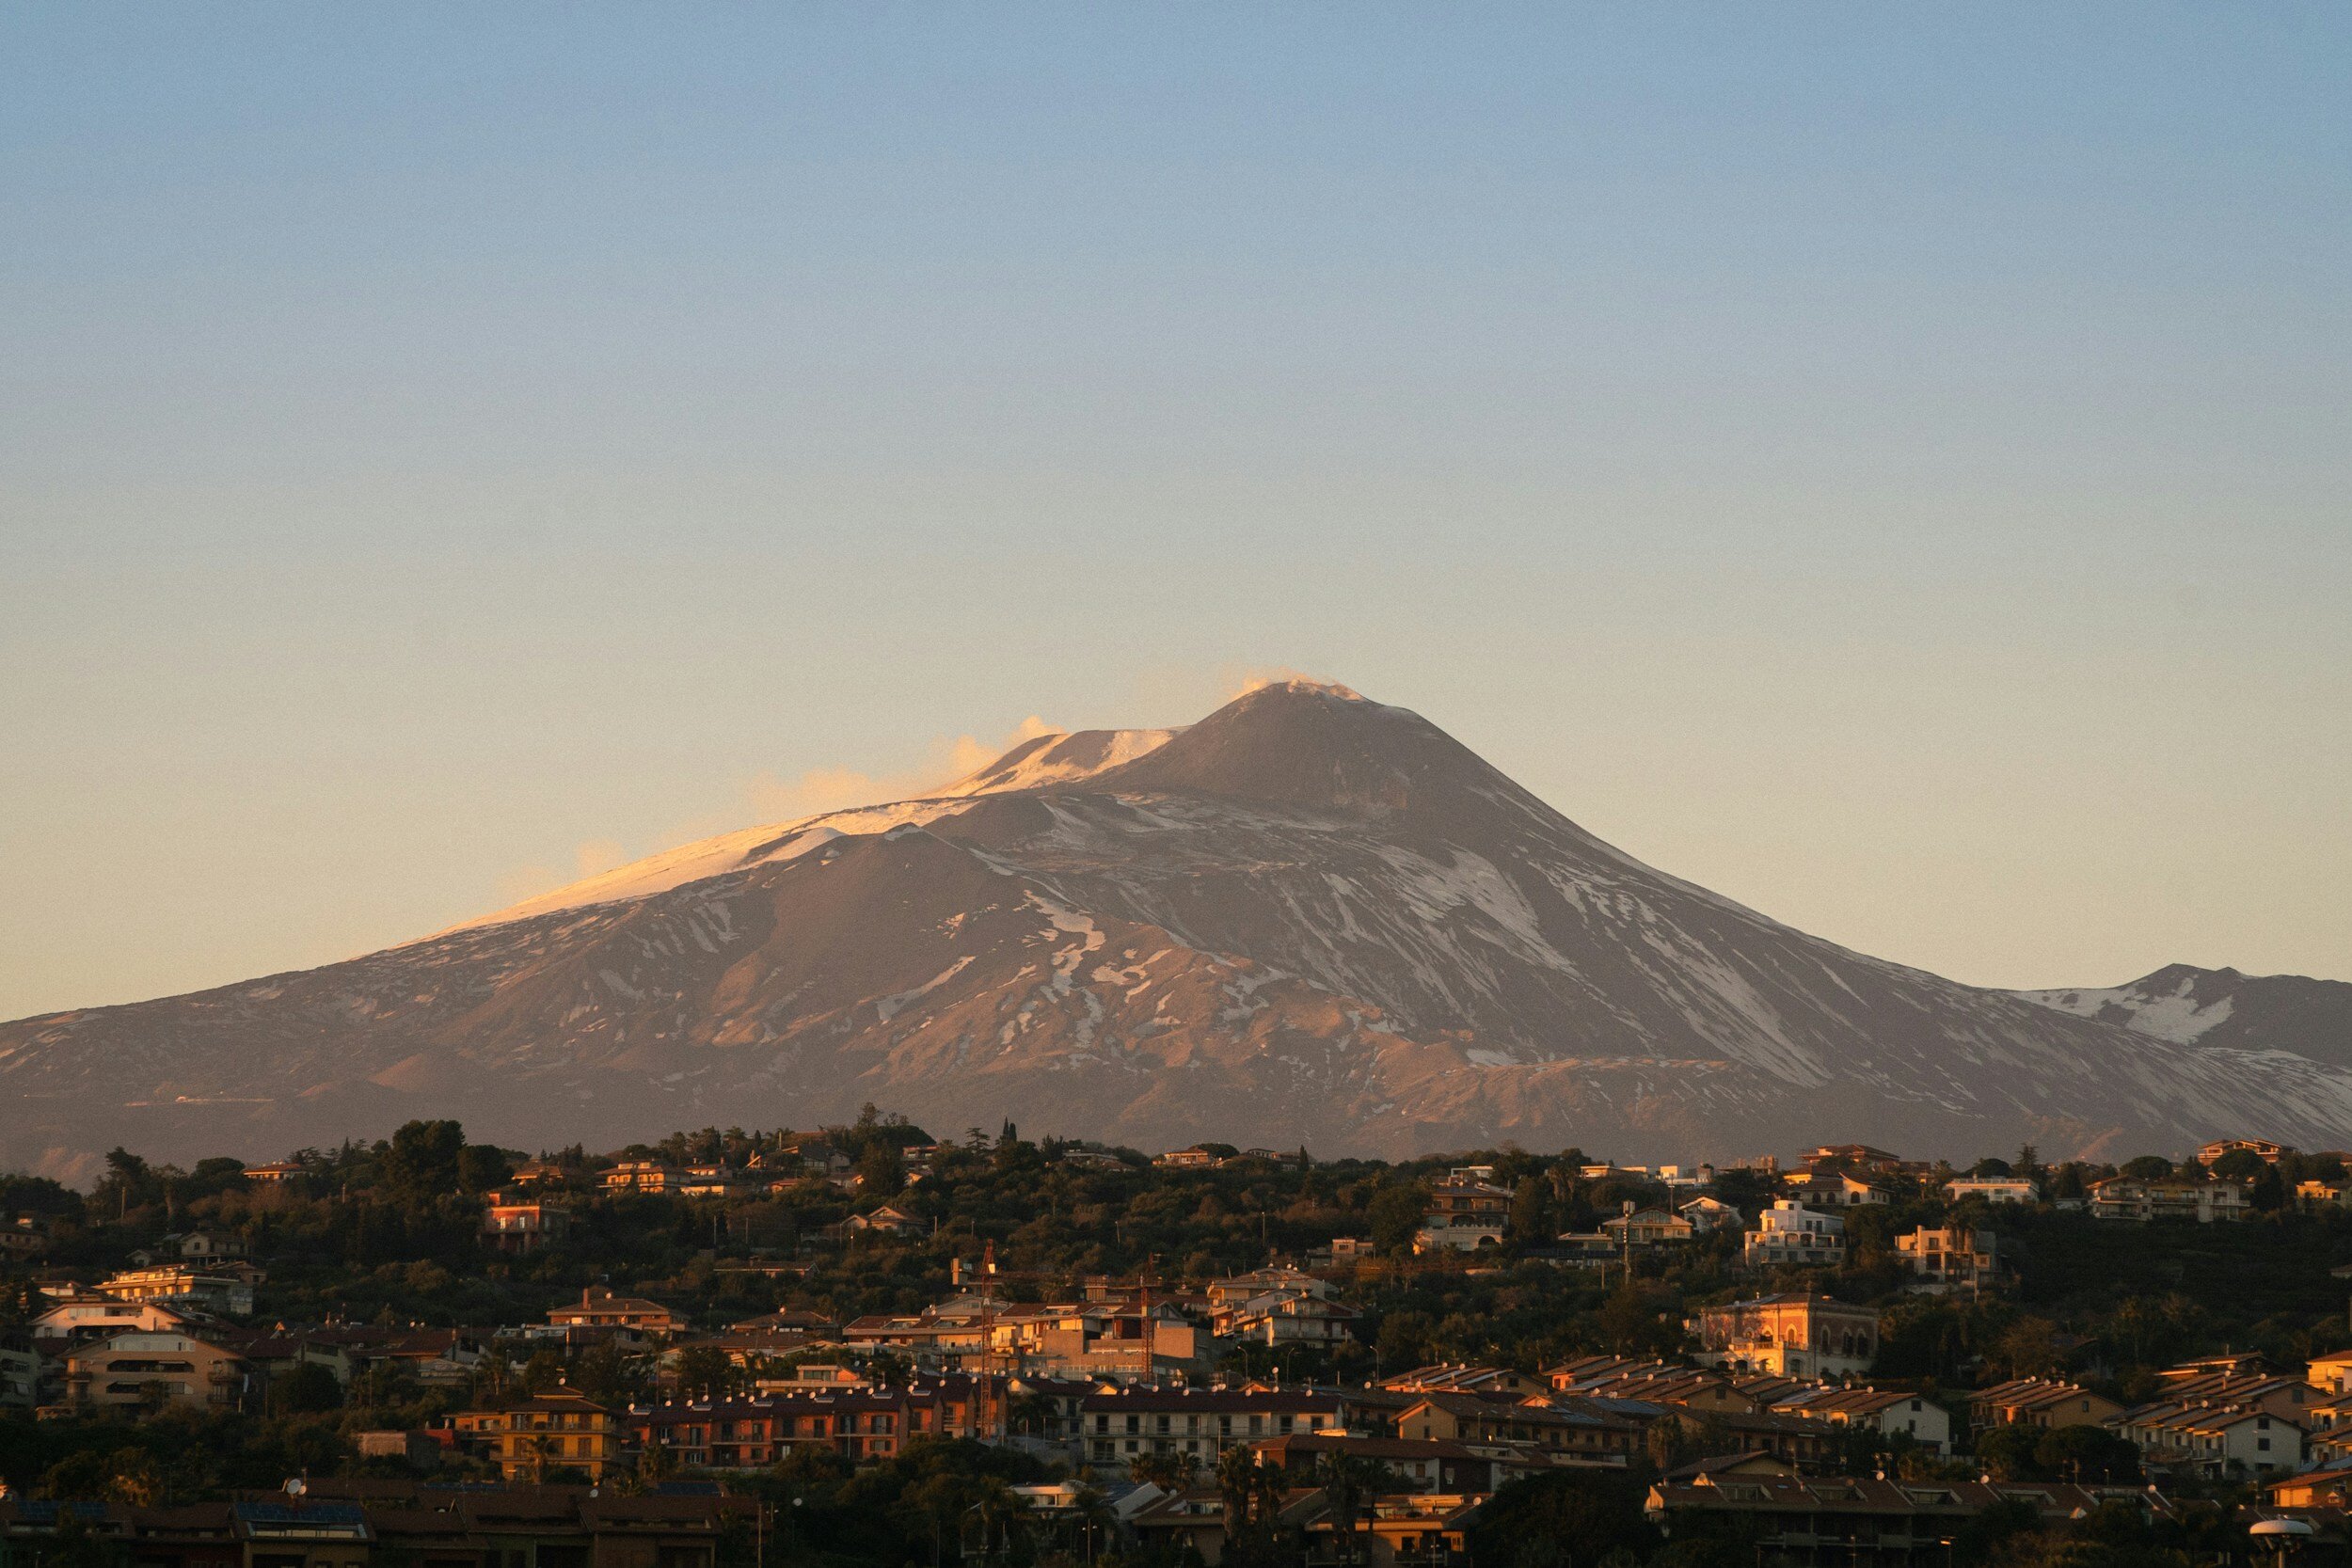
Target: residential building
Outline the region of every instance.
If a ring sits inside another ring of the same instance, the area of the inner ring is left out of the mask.
[[[46,1225],[37,1215],[19,1215],[11,1224],[0,1227],[0,1257],[14,1260],[21,1260],[36,1257],[46,1251],[51,1242]]]
[[[2352,1510],[2352,1466],[2334,1465],[2285,1477],[2266,1482],[2263,1488],[2273,1507],[2283,1509],[2310,1509]]]
[[[307,1359],[321,1360],[331,1354],[340,1357],[344,1365],[336,1370],[342,1379],[378,1364],[389,1364],[429,1386],[468,1382],[483,1358],[486,1333],[469,1329],[403,1327],[370,1324],[338,1324],[304,1331],[299,1337]]]
[[[1979,1429],[2006,1425],[2022,1425],[2048,1429],[2075,1425],[2107,1425],[2125,1413],[2125,1406],[2079,1386],[2058,1380],[2033,1377],[2012,1380],[1962,1396],[1972,1426]]]
[[[1861,1170],[1886,1175],[1901,1174],[1912,1167],[1899,1155],[1864,1144],[1818,1145],[1800,1158],[1800,1163],[1809,1167]]]
[[[2205,1368],[2192,1363],[2159,1374],[2162,1400],[2256,1410],[2291,1418],[2307,1427],[2313,1424],[2306,1412],[2326,1402],[2328,1396],[2302,1378],[2280,1375],[2265,1363],[2240,1370],[2230,1367]]]
[[[53,1348],[59,1341],[81,1343],[132,1331],[169,1332],[190,1323],[200,1315],[160,1302],[129,1300],[113,1296],[82,1294],[61,1298],[36,1316],[29,1327],[36,1343]]]
[[[898,1235],[919,1234],[929,1228],[919,1218],[894,1205],[884,1204],[868,1212],[851,1215],[842,1223],[841,1229],[847,1235],[866,1234]]]
[[[1153,1499],[1134,1513],[1128,1523],[1145,1548],[1146,1560],[1173,1562],[1196,1560],[1215,1568],[1225,1561],[1226,1526],[1223,1496],[1216,1484],[1204,1484]],[[1274,1522],[1279,1531],[1303,1535],[1328,1513],[1328,1502],[1320,1488],[1295,1484],[1279,1494]],[[1438,1560],[1450,1564],[1466,1560],[1449,1556]]]
[[[1079,1303],[1009,1308],[988,1334],[989,1366],[1052,1375],[1090,1376],[1120,1381],[1197,1375],[1205,1370],[1210,1352],[1208,1337],[1179,1304],[1166,1295],[1136,1290]]]
[[[1601,1398],[1633,1400],[1693,1409],[1756,1414],[1769,1409],[1768,1403],[1741,1391],[1723,1370],[1654,1361],[1636,1361],[1615,1356],[1598,1355],[1581,1358],[1548,1370],[1554,1389]]]
[[[727,1328],[732,1332],[774,1331],[798,1332],[817,1340],[838,1336],[840,1324],[820,1313],[803,1310],[784,1309],[731,1323]]]
[[[2311,1358],[2307,1365],[2306,1381],[2315,1387],[2337,1396],[2352,1391],[2352,1350],[2329,1353]]]
[[[683,1179],[682,1173],[660,1161],[647,1160],[622,1161],[606,1171],[602,1179],[602,1186],[607,1193],[660,1193],[676,1191]]]
[[[1277,1436],[1250,1445],[1260,1466],[1284,1472],[1295,1485],[1315,1485],[1325,1462],[1343,1455],[1384,1466],[1406,1493],[1483,1497],[1496,1492],[1509,1476],[1549,1467],[1539,1460],[1515,1466],[1506,1452],[1453,1442],[1403,1439],[1333,1432]]]
[[[1429,1365],[1389,1376],[1378,1385],[1382,1389],[1404,1393],[1460,1392],[1516,1399],[1547,1392],[1547,1380],[1507,1368],[1451,1363]]]
[[[656,1337],[666,1336],[685,1328],[685,1322],[674,1310],[659,1303],[643,1298],[616,1295],[610,1288],[593,1287],[584,1290],[579,1306],[557,1308],[548,1315],[552,1326],[596,1329],[623,1329]]]
[[[1916,1394],[1863,1387],[1839,1387],[1817,1384],[1791,1391],[1772,1402],[1771,1409],[1775,1414],[1804,1417],[1838,1426],[1866,1428],[1889,1438],[1903,1436],[1938,1455],[1949,1451],[1952,1441],[1950,1414],[1932,1401]]]
[[[1153,1164],[1165,1168],[1184,1170],[1215,1168],[1222,1158],[1219,1154],[1196,1145],[1185,1148],[1164,1152],[1154,1159]]]
[[[901,1386],[812,1379],[804,1386],[768,1383],[756,1396],[675,1402],[629,1409],[626,1416],[632,1447],[640,1452],[660,1446],[682,1466],[718,1469],[764,1469],[799,1448],[827,1449],[854,1463],[889,1459],[916,1438],[943,1438],[1002,1442],[1008,1432],[1008,1384],[1003,1378],[949,1375],[918,1378]]]
[[[1491,1398],[1469,1393],[1431,1392],[1397,1415],[1396,1434],[1408,1439],[1457,1443],[1482,1448],[1507,1446],[1597,1463],[1622,1465],[1643,1449],[1644,1435],[1655,1414],[1626,1409],[1621,1402],[1594,1401],[1568,1396],[1535,1395],[1519,1400]]]
[[[1652,1486],[1645,1511],[1671,1544],[1678,1536],[1719,1540],[1725,1522],[1738,1521],[1743,1551],[1751,1540],[1757,1560],[1792,1568],[1942,1568],[1951,1560],[1953,1544],[1971,1519],[1997,1506],[2023,1502],[2051,1528],[2086,1516],[2108,1503],[2121,1503],[2145,1519],[2170,1513],[2163,1498],[2141,1488],[2086,1486],[2050,1482],[1913,1482],[1869,1477],[1804,1477],[1738,1473],[1702,1467],[1686,1480],[1669,1477]]]
[[[1741,1452],[1768,1455],[1796,1470],[1825,1474],[1841,1468],[1845,1463],[1846,1436],[1837,1427],[1813,1418],[1765,1411],[1748,1415],[1668,1406],[1662,1418],[1679,1428],[1684,1437],[1703,1443],[1725,1441]]]
[[[1212,1307],[1223,1307],[1276,1291],[1291,1291],[1327,1299],[1336,1292],[1333,1284],[1301,1270],[1288,1267],[1269,1267],[1211,1281],[1206,1288],[1206,1296]]]
[[[1836,1376],[1867,1371],[1877,1353],[1879,1313],[1875,1308],[1851,1305],[1814,1294],[1782,1293],[1701,1309],[1701,1337],[1704,1349],[1698,1359],[1707,1364],[1783,1376]]]
[[[2189,1220],[2201,1224],[2239,1220],[2249,1209],[2245,1183],[2233,1180],[2184,1178],[2145,1179],[2118,1177],[2092,1184],[2090,1212],[2095,1219],[2114,1221]]]
[[[1216,1308],[1211,1319],[1212,1333],[1218,1338],[1277,1346],[1298,1344],[1326,1346],[1355,1340],[1351,1326],[1360,1317],[1357,1308],[1321,1295],[1285,1289]]]
[[[2307,1428],[2303,1422],[2256,1408],[2211,1404],[2198,1401],[2165,1400],[2133,1409],[2106,1423],[2110,1430],[2140,1448],[2143,1465],[2154,1471],[2192,1475],[2207,1479],[2302,1469]]]
[[[1887,1192],[1843,1171],[1817,1169],[1786,1177],[1783,1183],[1788,1197],[1796,1203],[1816,1209],[1839,1209],[1888,1203]]]
[[[1415,1252],[1469,1251],[1501,1243],[1513,1196],[1509,1189],[1492,1183],[1490,1167],[1460,1167],[1432,1185],[1422,1228],[1415,1237]]]
[[[1747,1268],[1789,1265],[1836,1266],[1845,1257],[1844,1221],[1836,1215],[1814,1211],[1794,1200],[1780,1199],[1759,1215],[1756,1227],[1744,1232],[1742,1259]]]
[[[1173,1301],[1128,1289],[1099,1299],[1074,1303],[1007,1304],[986,1295],[963,1295],[906,1314],[874,1315],[850,1321],[840,1333],[847,1343],[898,1349],[927,1369],[1125,1378],[1192,1375],[1203,1370],[1207,1337]]]
[[[1619,1246],[1645,1247],[1687,1242],[1692,1239],[1696,1229],[1692,1221],[1679,1214],[1649,1208],[1602,1221],[1601,1229]]]
[[[244,1238],[231,1233],[199,1230],[165,1239],[181,1258],[193,1263],[245,1258],[248,1250]]]
[[[1308,1262],[1323,1270],[1366,1262],[1379,1255],[1369,1237],[1331,1237],[1331,1246],[1313,1246],[1308,1249]]]
[[[677,1175],[673,1190],[684,1196],[731,1196],[748,1189],[752,1182],[746,1173],[725,1164],[702,1164],[688,1166]]]
[[[273,1186],[302,1180],[308,1173],[305,1167],[298,1163],[283,1161],[246,1166],[243,1174],[248,1181]]]
[[[1744,1216],[1739,1209],[1709,1195],[1704,1195],[1680,1205],[1676,1212],[1692,1227],[1693,1234],[1705,1234],[1719,1228],[1739,1228],[1744,1226]]]
[[[87,1409],[124,1411],[165,1405],[202,1409],[235,1408],[248,1389],[249,1372],[246,1361],[231,1352],[184,1333],[134,1331],[75,1345],[64,1356],[67,1402]]]
[[[1922,1294],[1974,1293],[1997,1283],[2000,1275],[1997,1238],[1993,1230],[1952,1227],[1931,1228],[1923,1227],[1897,1238],[1898,1256],[1915,1277],[1908,1289]]]
[[[566,1469],[584,1472],[593,1482],[620,1466],[622,1430],[613,1411],[570,1389],[516,1397],[457,1416],[458,1444],[495,1462],[506,1481],[543,1481],[552,1470]]]
[[[1953,1202],[1974,1197],[1990,1203],[2029,1205],[2039,1202],[2041,1194],[2038,1182],[2026,1178],[1963,1177],[1946,1182],[1943,1190]]]
[[[1239,1389],[1194,1389],[1136,1386],[1089,1395],[1080,1402],[1079,1418],[1087,1465],[1099,1473],[1119,1474],[1131,1460],[1145,1454],[1179,1456],[1195,1461],[1203,1470],[1213,1468],[1227,1446],[1302,1433],[1346,1431],[1348,1407],[1344,1396],[1337,1391],[1254,1386]]]
[[[236,1316],[248,1316],[253,1310],[253,1286],[249,1280],[223,1274],[201,1273],[191,1265],[183,1264],[122,1271],[103,1281],[99,1289],[107,1294],[133,1302],[154,1302]]]
[[[748,1497],[704,1494],[625,1497],[582,1487],[511,1489],[498,1486],[449,1487],[381,1478],[349,1481],[311,1477],[299,1495],[246,1496],[239,1500],[160,1506],[11,1498],[0,1505],[0,1561],[24,1565],[55,1559],[59,1516],[69,1509],[89,1537],[89,1560],[150,1568],[363,1568],[374,1564],[513,1565],[534,1562],[546,1568],[714,1568],[723,1536],[756,1537],[759,1504]]]
[[[2264,1139],[2233,1138],[2213,1141],[2201,1146],[2197,1154],[2198,1162],[2208,1166],[2226,1155],[2237,1152],[2249,1152],[2268,1164],[2276,1164],[2282,1155],[2295,1152],[2293,1147]]]
[[[2284,1370],[2260,1352],[2227,1352],[2180,1362],[2160,1370],[2156,1375],[2169,1385],[2190,1379],[2200,1379],[2220,1374],[2235,1378],[2267,1378],[2280,1376]]]
[[[992,1338],[1009,1316],[1063,1310],[1041,1307],[1014,1308],[985,1294],[964,1294],[932,1304],[912,1313],[873,1314],[851,1320],[843,1325],[840,1338],[847,1344],[869,1348],[886,1348],[905,1354],[917,1367],[934,1370],[977,1363],[991,1351]],[[1008,1366],[1019,1365],[1009,1356],[1016,1347],[1007,1343]]]
[[[561,1242],[568,1235],[572,1217],[566,1207],[517,1191],[501,1191],[489,1194],[482,1228],[490,1244],[502,1253],[526,1254]]]

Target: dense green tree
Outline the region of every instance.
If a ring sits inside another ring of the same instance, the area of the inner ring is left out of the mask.
[[[1647,1558],[1660,1543],[1657,1531],[1643,1513],[1647,1488],[1640,1477],[1622,1472],[1581,1469],[1525,1479],[1508,1483],[1494,1495],[1471,1528],[1469,1544],[1475,1568],[1518,1568],[1545,1560],[1541,1544],[1565,1548],[1567,1560],[1585,1564],[1606,1561],[1620,1552],[1636,1560]]]
[[[2039,1429],[2020,1424],[1999,1426],[1976,1433],[1973,1444],[1974,1455],[1996,1480],[2016,1481],[2042,1479],[2038,1450],[2043,1433]]]
[[[1384,1187],[1372,1200],[1368,1213],[1371,1240],[1376,1251],[1395,1257],[1409,1253],[1425,1216],[1427,1199],[1418,1185],[1394,1184]]]
[[[2125,1438],[2096,1425],[2075,1424],[2053,1428],[2042,1434],[2033,1449],[2033,1463],[2044,1478],[2082,1483],[2120,1483],[2137,1481],[2140,1473],[2138,1449]]]
[[[902,1152],[898,1145],[882,1140],[870,1142],[858,1161],[857,1173],[862,1178],[861,1194],[875,1197],[889,1197],[898,1195],[905,1187],[905,1172]]]
[[[269,1407],[274,1413],[284,1414],[323,1412],[339,1408],[343,1404],[343,1387],[326,1367],[311,1362],[303,1362],[271,1380],[267,1394]]]
[[[397,1129],[390,1140],[381,1162],[393,1197],[407,1204],[422,1204],[459,1189],[460,1158],[466,1146],[462,1126],[454,1120],[413,1120]]]

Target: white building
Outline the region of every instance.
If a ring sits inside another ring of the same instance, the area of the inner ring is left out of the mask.
[[[1756,1227],[1744,1232],[1743,1263],[1752,1268],[1788,1264],[1834,1266],[1842,1262],[1845,1255],[1844,1221],[1836,1215],[1819,1212],[1791,1200],[1778,1200],[1759,1216]]]
[[[1217,1338],[1277,1346],[1293,1344],[1329,1345],[1353,1339],[1352,1325],[1359,1317],[1358,1309],[1324,1296],[1295,1291],[1280,1291],[1218,1307],[1212,1314],[1212,1331]]]
[[[1867,1372],[1877,1353],[1878,1309],[1809,1294],[1782,1293],[1701,1309],[1699,1363],[1739,1373],[1758,1373],[1782,1378],[1832,1377]]]
[[[2000,1275],[1997,1237],[1994,1231],[1959,1227],[1921,1227],[1897,1238],[1898,1254],[1915,1277],[1908,1289],[1923,1295],[1976,1291],[1998,1282]]]
[[[1877,1390],[1866,1387],[1843,1388],[1826,1385],[1807,1385],[1773,1401],[1771,1407],[1774,1414],[1796,1415],[1875,1431],[1890,1438],[1903,1434],[1937,1455],[1950,1451],[1951,1419],[1948,1412],[1933,1402],[1913,1393]]]
[[[2168,1401],[2137,1408],[2107,1423],[2110,1430],[2139,1447],[2150,1468],[2181,1471],[2207,1477],[2296,1471],[2303,1467],[2306,1430],[2298,1421],[2257,1408],[2215,1405],[2198,1402]]]
[[[1786,1177],[1783,1181],[1790,1199],[1817,1209],[1842,1208],[1884,1204],[1890,1200],[1886,1192],[1851,1175],[1838,1171],[1816,1170]]]
[[[2160,1219],[2182,1219],[2202,1224],[2240,1220],[2250,1209],[2246,1185],[2234,1180],[2183,1178],[2140,1179],[2119,1177],[2095,1183],[2091,1190],[2091,1212],[2096,1220],[2144,1222]]]
[[[30,1327],[35,1339],[54,1349],[57,1344],[99,1339],[132,1331],[157,1333],[172,1331],[187,1323],[189,1315],[161,1302],[142,1302],[103,1295],[78,1295],[62,1300],[36,1316]]]
[[[2037,1182],[2022,1178],[1966,1177],[1946,1182],[1944,1190],[1952,1202],[1974,1196],[1993,1203],[2031,1204],[2039,1201],[2040,1190]]]
[[[1677,1211],[1692,1227],[1694,1233],[1703,1234],[1723,1227],[1738,1228],[1744,1226],[1744,1216],[1739,1209],[1711,1196],[1702,1196],[1680,1205]]]

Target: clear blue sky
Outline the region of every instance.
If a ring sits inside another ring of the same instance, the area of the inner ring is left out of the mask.
[[[820,768],[914,779],[959,735],[996,739],[1031,713],[1066,725],[1182,722],[1253,667],[1298,668],[1418,708],[1629,851],[1846,943],[1985,984],[2110,984],[2172,959],[2352,977],[2352,9],[2132,5],[2058,7],[9,7],[0,36],[0,1015],[138,997],[337,958],[438,928],[561,875],[755,817]]]

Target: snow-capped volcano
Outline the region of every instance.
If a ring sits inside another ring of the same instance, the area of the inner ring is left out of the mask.
[[[2020,992],[2036,1003],[2177,1043],[2285,1052],[2352,1069],[2352,983],[2289,975],[2249,976],[2232,968],[2214,970],[2175,963],[2121,987]]]
[[[642,898],[701,879],[790,859],[844,834],[873,833],[901,825],[926,823],[955,809],[954,801],[983,794],[1072,784],[1144,755],[1179,731],[1169,730],[1055,732],[1027,739],[987,766],[929,796],[896,803],[850,807],[725,833],[657,853],[460,924],[453,931],[501,924],[568,909]]]
[[[1511,1142],[1641,1157],[1726,1157],[1835,1137],[1957,1158],[2036,1140],[2047,1151],[2179,1148],[2224,1132],[2328,1145],[2352,1140],[2352,1070],[2288,1052],[2180,1042],[1851,953],[1643,864],[1580,829],[1419,716],[1330,686],[1294,682],[1254,690],[1185,729],[1042,736],[934,797],[770,825],[684,847],[426,940],[341,964],[188,996],[0,1025],[0,1089],[17,1097],[0,1158],[56,1162],[121,1141],[167,1156],[272,1151],[441,1114],[512,1144],[614,1143],[688,1124],[807,1125],[875,1102],[946,1131],[1016,1117],[1024,1127],[1166,1148],[1194,1139],[1393,1154]]]

